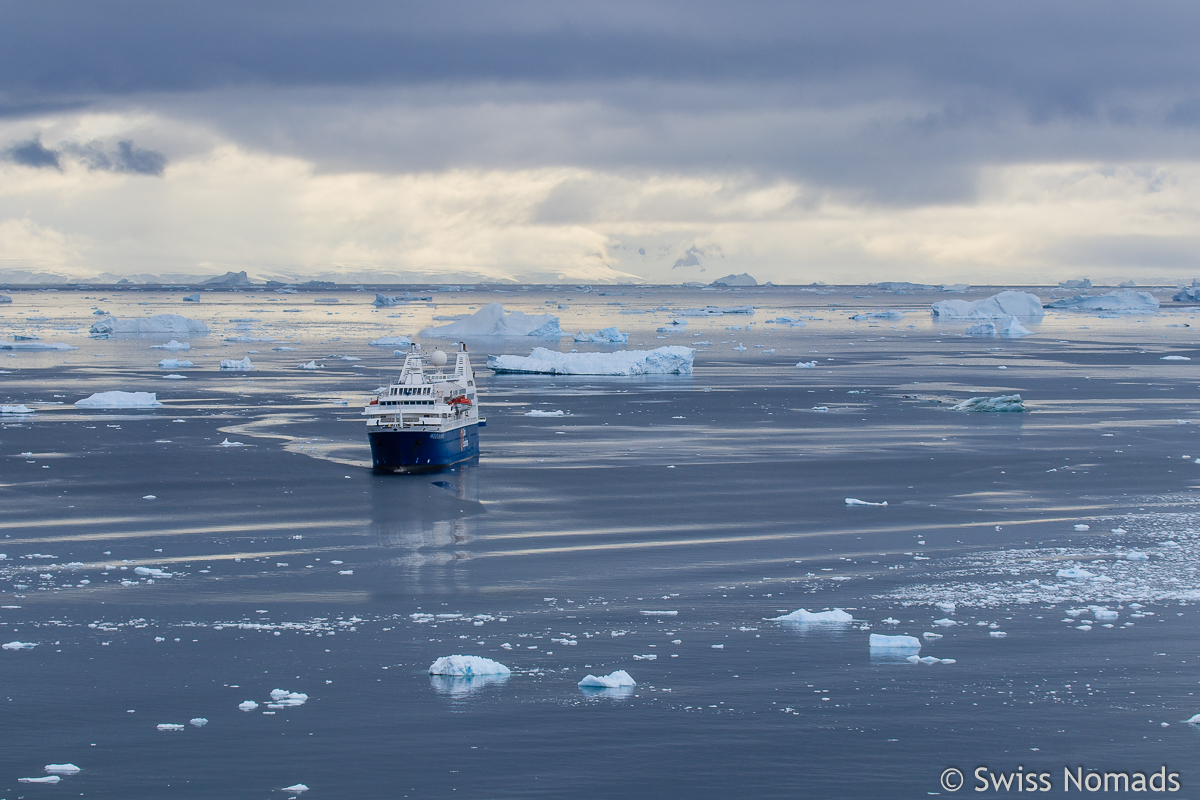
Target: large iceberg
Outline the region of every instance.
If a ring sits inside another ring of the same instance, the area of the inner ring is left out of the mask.
[[[90,408],[125,409],[158,407],[163,404],[156,399],[156,393],[139,392],[110,391],[106,392],[95,393],[74,403],[75,407]]]
[[[90,327],[91,334],[136,333],[162,333],[183,334],[194,333],[205,334],[211,331],[205,322],[187,318],[176,314],[159,314],[148,318],[122,320],[110,315],[99,320]]]
[[[951,410],[973,412],[1023,412],[1027,410],[1024,405],[1020,394],[1013,394],[988,398],[984,397],[976,397],[965,400],[953,406]]]
[[[452,655],[437,659],[429,668],[429,674],[456,677],[470,677],[478,675],[509,675],[512,671],[506,666],[493,660],[476,656]]]
[[[1148,313],[1159,309],[1159,302],[1150,292],[1141,292],[1130,289],[1124,289],[1097,296],[1080,295],[1051,302],[1045,307],[1055,309],[1081,311],[1096,311],[1112,313]]]
[[[585,688],[608,689],[636,686],[636,683],[626,671],[618,670],[607,675],[599,677],[589,674],[579,682],[578,686]]]
[[[479,310],[473,315],[446,325],[424,329],[421,335],[433,337],[528,336],[547,338],[557,338],[563,335],[559,325],[559,317],[547,314],[526,314],[520,311],[506,313],[501,303],[490,303]]]
[[[879,650],[921,650],[921,641],[914,636],[870,634],[869,641],[869,648]]]
[[[1041,319],[1044,315],[1041,301],[1037,296],[1026,292],[1004,291],[983,300],[969,301],[955,299],[936,302],[931,306],[932,316],[956,319],[1002,319],[1014,316],[1029,319]]]
[[[774,621],[793,622],[808,624],[845,624],[853,621],[852,615],[839,608],[821,612],[810,612],[804,609],[800,609],[794,612],[770,619]]]
[[[502,355],[489,357],[487,367],[497,373],[516,373],[582,375],[691,374],[695,349],[679,346],[667,346],[651,350],[626,350],[607,353],[562,353],[540,347],[533,349],[529,356]]]
[[[232,359],[224,359],[220,361],[220,369],[225,370],[247,371],[254,370],[255,366],[247,356],[240,360]]]
[[[626,343],[628,340],[628,335],[621,332],[614,326],[600,330],[592,335],[585,332],[580,332],[573,337],[574,342],[588,343],[615,344]]]

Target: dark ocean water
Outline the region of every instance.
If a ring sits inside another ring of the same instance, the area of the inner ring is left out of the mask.
[[[57,795],[127,798],[290,797],[384,797],[921,797],[939,793],[943,769],[957,767],[976,796],[974,770],[1045,772],[1061,794],[1065,770],[1180,773],[1178,797],[1200,797],[1200,731],[1183,721],[1200,711],[1200,573],[1196,363],[1161,356],[1199,357],[1189,309],[1129,320],[1050,315],[1024,340],[961,338],[963,325],[933,325],[925,298],[821,296],[786,290],[737,295],[760,307],[755,316],[692,321],[689,333],[655,334],[677,309],[716,301],[661,289],[619,300],[659,313],[618,316],[608,296],[572,296],[563,329],[617,325],[646,347],[701,341],[693,375],[622,378],[490,375],[485,352],[527,353],[528,341],[473,342],[486,425],[479,463],[432,476],[373,475],[359,410],[374,388],[398,371],[399,359],[368,340],[417,330],[435,314],[458,313],[493,299],[533,313],[558,292],[499,298],[469,293],[429,308],[369,310],[362,295],[344,294],[336,314],[299,295],[286,318],[262,296],[218,295],[186,310],[215,326],[188,354],[147,349],[167,337],[85,338],[92,304],[140,315],[184,309],[171,295],[17,294],[0,323],[81,348],[0,358],[0,401],[37,408],[0,421],[0,640],[36,646],[0,651],[0,799]],[[435,658],[458,653],[498,659],[514,671],[506,680],[455,681],[427,675]],[[143,411],[84,411],[69,404],[95,391],[157,391],[163,406]],[[922,652],[956,663],[920,664],[867,647],[870,633],[922,636]],[[1015,392],[1026,398],[1029,414],[971,414],[950,410],[953,401]],[[769,619],[799,609],[846,608],[854,624],[803,626]],[[585,693],[578,680],[623,668],[638,682],[630,692]],[[847,321],[855,307],[904,309],[905,320],[880,324]],[[155,363],[166,355],[194,360],[186,381],[164,381]],[[17,782],[68,761],[83,770],[51,786]],[[258,369],[245,375],[218,372],[216,358],[240,358],[249,346]],[[307,694],[303,704],[269,709],[273,688]],[[780,314],[816,316],[803,328],[764,323]],[[245,330],[275,342],[223,342]],[[525,417],[533,409],[564,410],[565,417]],[[1085,569],[1091,578],[1058,578],[1061,569]],[[313,358],[326,365],[314,373],[294,368]],[[887,506],[847,506],[850,497]]]

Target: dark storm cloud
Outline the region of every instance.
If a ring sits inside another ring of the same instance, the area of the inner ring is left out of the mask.
[[[61,169],[63,156],[79,161],[90,169],[161,176],[167,164],[167,158],[161,153],[135,146],[131,141],[119,141],[114,149],[108,150],[102,142],[94,141],[86,144],[64,143],[57,149],[47,148],[38,138],[13,144],[3,152],[7,160],[29,167]]]
[[[60,169],[59,153],[44,147],[38,138],[14,144],[4,152],[7,159],[18,164],[31,167]]]

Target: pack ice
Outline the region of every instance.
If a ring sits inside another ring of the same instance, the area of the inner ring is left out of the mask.
[[[185,334],[191,333],[208,334],[210,330],[206,323],[174,314],[162,314],[145,318],[121,320],[111,314],[99,320],[90,327],[91,334],[135,333],[162,333]]]
[[[1045,306],[1049,308],[1077,311],[1097,311],[1122,314],[1145,313],[1156,311],[1159,307],[1159,302],[1150,292],[1141,292],[1129,289],[1124,289],[1097,296],[1091,296],[1084,294],[1051,302]]]
[[[1044,315],[1041,301],[1037,296],[1026,292],[1004,291],[985,299],[976,301],[946,300],[932,304],[931,311],[933,316],[952,319],[1003,319],[1015,316],[1039,321]]]
[[[636,682],[632,678],[625,670],[617,670],[605,676],[596,676],[589,674],[578,683],[579,687],[588,688],[609,689],[635,686]]]
[[[913,636],[897,635],[893,636],[876,634],[870,634],[869,643],[869,647],[873,649],[900,650],[921,650],[921,643],[919,639]]]
[[[794,612],[770,619],[776,621],[795,622],[813,624],[845,624],[853,621],[852,615],[839,608],[820,612],[810,612],[804,609],[800,609]]]
[[[498,373],[516,373],[582,375],[619,375],[623,376],[653,374],[691,374],[695,349],[679,346],[667,346],[651,350],[634,350],[605,353],[562,353],[539,347],[533,349],[528,357],[505,355],[488,357],[487,367]]]
[[[95,393],[88,397],[75,402],[75,407],[90,408],[126,409],[159,407],[163,404],[156,399],[156,393],[140,392],[111,391]]]
[[[628,340],[628,335],[621,332],[614,326],[600,330],[592,335],[585,332],[580,332],[573,337],[574,342],[588,343],[615,344],[626,343]]]
[[[989,398],[983,397],[970,398],[952,406],[952,410],[974,412],[1023,412],[1027,410],[1024,406],[1021,396],[1017,394]]]
[[[421,335],[435,337],[530,336],[545,338],[557,338],[563,335],[559,325],[559,317],[547,314],[526,314],[520,311],[506,313],[501,303],[490,303],[470,316],[446,325],[424,329]]]
[[[478,675],[509,675],[512,671],[506,666],[493,660],[476,656],[452,655],[437,659],[429,668],[429,674],[468,678]]]

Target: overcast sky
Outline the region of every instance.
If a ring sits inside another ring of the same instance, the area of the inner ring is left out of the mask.
[[[10,0],[0,6],[0,281],[5,273],[200,275],[243,269],[260,276],[319,275],[354,280],[703,280],[742,270],[776,283],[855,282],[882,279],[985,283],[1092,279],[1179,280],[1199,274],[1200,7],[1193,3],[1020,2],[552,3],[263,3],[59,2]]]

